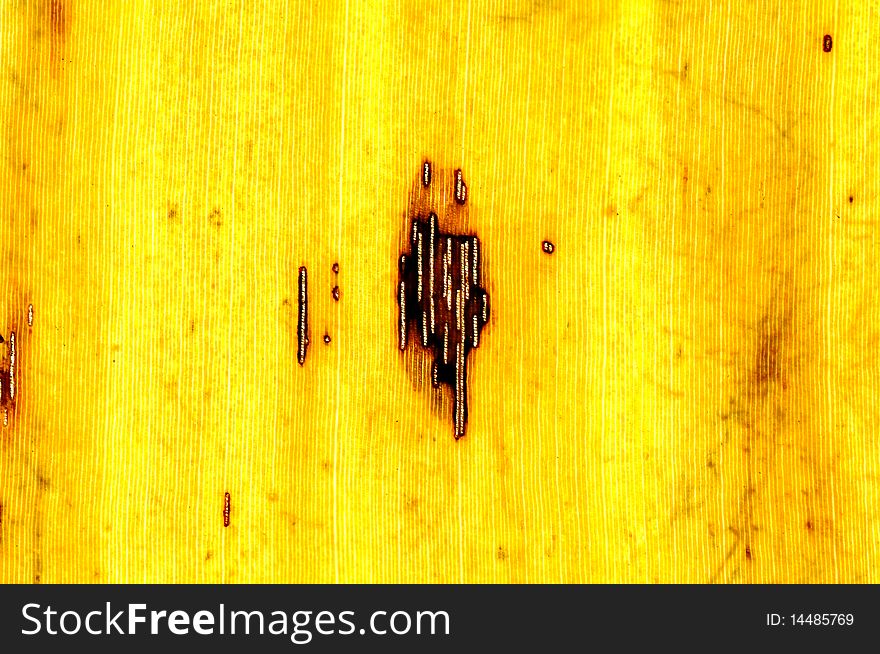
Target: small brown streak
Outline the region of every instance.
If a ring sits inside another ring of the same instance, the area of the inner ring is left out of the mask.
[[[338,286],[334,286],[331,292],[333,299],[338,302],[339,300],[340,294],[340,290]]]
[[[6,341],[0,338],[0,343],[5,342],[7,347],[6,362],[5,368],[0,368],[0,407],[3,413],[3,427],[8,426],[11,417],[15,411],[17,387],[16,376],[16,360],[17,356],[16,339],[16,334],[13,330]]]
[[[464,181],[462,171],[459,169],[455,171],[455,199],[458,204],[465,204],[467,197],[467,186]]]
[[[307,296],[307,271],[305,266],[299,267],[299,277],[298,281],[299,287],[298,319],[297,332],[298,344],[297,357],[299,365],[303,366],[305,362],[309,342],[308,337],[308,319]]]
[[[425,161],[423,164],[422,185],[426,188],[430,186],[432,175],[431,165],[429,161]]]
[[[33,325],[34,313],[34,309],[33,304],[29,304],[27,314],[27,323],[28,327],[32,327]]]
[[[9,346],[9,390],[10,398],[14,404],[16,392],[16,381],[15,377],[16,371],[15,367],[16,361],[16,335],[14,331],[10,333]]]
[[[231,497],[228,491],[225,494],[224,498],[223,519],[224,527],[228,527],[230,523],[231,505]]]

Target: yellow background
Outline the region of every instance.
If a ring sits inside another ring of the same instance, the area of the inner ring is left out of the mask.
[[[0,10],[0,226],[0,333],[17,332],[17,403],[0,440],[0,581],[13,582],[872,582],[878,580],[878,406],[873,393],[880,370],[877,247],[880,9],[869,2],[523,2],[3,1]],[[440,170],[462,169],[469,188],[469,225],[481,239],[492,317],[470,359],[470,421],[465,439],[453,440],[451,414],[415,379],[397,350],[395,283],[410,193],[426,157]],[[311,345],[305,367],[296,363],[296,272],[309,267]],[[339,262],[340,302],[331,299],[332,263]],[[231,525],[223,528],[223,497],[231,493]],[[553,257],[540,251],[544,238],[557,244]]]

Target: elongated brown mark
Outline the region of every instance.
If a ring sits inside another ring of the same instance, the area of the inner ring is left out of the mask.
[[[340,297],[340,290],[338,286],[334,286],[332,290],[331,289],[331,294],[334,300],[338,302]]]
[[[13,330],[5,341],[0,336],[0,343],[5,343],[7,350],[5,359],[0,370],[0,408],[3,414],[3,426],[8,426],[11,414],[14,413],[17,387],[16,380],[16,360],[17,356],[16,341],[16,334]]]
[[[50,44],[50,77],[57,78],[59,71],[59,65],[64,61],[64,57],[68,30],[68,10],[65,2],[58,0],[51,0],[48,4],[48,17],[50,28],[49,32]]]
[[[463,179],[462,171],[459,169],[455,171],[455,200],[460,204],[464,204],[467,199],[467,187]]]
[[[231,507],[231,497],[229,492],[227,491],[224,496],[223,519],[224,527],[228,527],[230,523]]]
[[[431,165],[429,161],[423,162],[422,183],[423,187],[427,188],[431,185],[432,173]]]
[[[823,52],[827,53],[831,52],[833,44],[832,37],[829,33],[823,36]]]
[[[299,288],[298,319],[297,329],[298,347],[297,357],[299,365],[303,366],[305,362],[309,342],[308,335],[308,319],[307,296],[307,271],[305,266],[300,266],[299,271],[298,284]]]
[[[452,389],[454,434],[457,440],[465,435],[468,415],[467,390],[467,356],[470,350],[479,347],[481,330],[489,318],[488,293],[481,286],[481,245],[476,235],[442,231],[437,213],[433,210],[423,214],[416,208],[411,212],[412,218],[409,233],[409,251],[399,257],[398,305],[398,341],[401,352],[407,349],[410,330],[414,331],[422,348],[432,352],[431,381],[435,389],[445,384]],[[455,203],[464,204],[467,193],[461,170],[455,170],[453,186]],[[426,178],[423,170],[422,187]]]

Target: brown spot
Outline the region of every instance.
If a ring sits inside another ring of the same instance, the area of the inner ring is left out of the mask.
[[[213,550],[209,550],[206,552],[205,559],[203,559],[207,562],[213,558],[214,554]]]
[[[338,286],[334,286],[331,292],[333,299],[338,302],[339,301],[340,291]]]
[[[404,495],[404,506],[408,511],[413,512],[418,508],[419,502],[418,498],[408,495]]]
[[[332,271],[334,274],[338,274],[339,270],[339,264],[336,262],[335,261],[332,265]]]
[[[504,547],[498,545],[496,556],[498,560],[503,561],[507,560],[508,554]]]
[[[851,205],[854,201],[854,198],[851,194],[848,199],[848,201]]]
[[[750,547],[751,546],[746,546],[745,551],[746,558],[750,560],[752,559],[752,553]]]
[[[331,341],[331,337],[327,334],[325,333],[323,337],[323,341],[325,344],[329,344]]]
[[[230,523],[231,505],[231,497],[229,492],[227,491],[224,496],[223,521],[224,527],[228,527]]]
[[[553,254],[555,250],[555,245],[551,241],[545,240],[542,243],[542,251],[547,254]]]
[[[177,205],[171,205],[167,213],[167,217],[169,221],[175,221],[178,217],[178,209]]]
[[[812,531],[814,528],[813,522],[811,520],[807,520],[806,523],[806,529]]]
[[[830,34],[826,34],[823,38],[823,52],[827,53],[831,52],[833,43],[832,38]]]
[[[221,212],[218,208],[214,208],[211,212],[208,217],[209,221],[216,227],[220,228],[223,224],[222,216]]]

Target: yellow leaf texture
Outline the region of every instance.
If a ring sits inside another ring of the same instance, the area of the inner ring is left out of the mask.
[[[880,319],[877,253],[880,9],[875,2],[574,0],[345,1],[3,0],[0,4],[0,354],[0,582],[876,582],[880,548],[878,406]],[[458,169],[468,189],[464,232],[478,236],[492,314],[467,362],[468,433],[454,439],[450,386],[431,388],[428,357],[417,342],[399,351],[397,283],[425,161],[430,161],[439,193],[450,193]],[[308,348],[304,366],[297,362],[299,267],[308,269]]]

